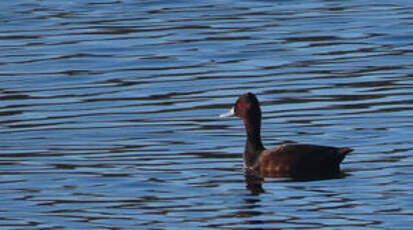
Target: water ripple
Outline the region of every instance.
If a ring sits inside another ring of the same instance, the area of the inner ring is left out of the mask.
[[[408,1],[345,2],[312,0],[307,2],[289,1],[213,1],[206,3],[190,3],[183,1],[110,1],[52,1],[8,1],[1,4],[6,10],[1,17],[0,58],[0,194],[3,198],[0,202],[0,227],[31,229],[58,228],[98,229],[173,228],[209,229],[214,228],[242,229],[263,228],[302,229],[357,229],[362,228],[409,229],[411,225],[412,205],[412,102],[412,54],[411,18],[413,7]],[[356,151],[343,162],[343,176],[326,180],[297,181],[286,178],[265,178],[263,185],[257,178],[244,176],[242,157],[245,138],[242,123],[237,120],[219,120],[216,115],[230,108],[238,95],[249,91],[257,93],[262,103],[264,143],[268,146],[295,142],[354,147]]]

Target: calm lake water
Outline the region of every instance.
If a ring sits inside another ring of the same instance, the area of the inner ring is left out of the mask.
[[[377,1],[289,1],[134,1],[130,0],[28,1],[1,1],[0,57],[0,229],[345,229],[413,229],[413,4],[411,0]],[[217,115],[228,110],[240,94],[254,91],[262,103],[263,117],[263,142],[268,147],[294,142],[351,147],[355,149],[341,165],[346,177],[327,180],[297,181],[286,178],[266,178],[262,186],[266,192],[255,194],[246,188],[242,160],[245,138],[243,123],[237,119],[220,119]]]

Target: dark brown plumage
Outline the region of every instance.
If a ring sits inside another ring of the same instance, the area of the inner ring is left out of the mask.
[[[248,169],[253,170],[263,177],[277,177],[281,176],[298,177],[328,177],[336,175],[340,172],[339,165],[345,157],[353,149],[345,147],[341,148],[308,144],[304,144],[282,145],[273,149],[265,149],[261,141],[261,136],[260,132],[261,126],[261,112],[259,103],[255,95],[250,92],[239,97],[230,113],[221,115],[223,117],[233,115],[240,117],[243,121],[246,129],[247,137],[244,154],[244,166]]]

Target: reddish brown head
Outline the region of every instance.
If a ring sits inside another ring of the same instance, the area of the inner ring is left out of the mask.
[[[234,106],[234,114],[244,120],[245,119],[261,119],[261,113],[260,106],[258,100],[255,95],[251,93],[246,93],[248,94],[241,95],[238,99]]]
[[[223,114],[219,116],[224,117],[231,116],[235,115],[239,117],[244,120],[260,120],[261,118],[261,114],[260,105],[257,98],[256,97],[253,93],[246,93],[248,94],[241,95],[236,102],[234,106],[229,113]]]

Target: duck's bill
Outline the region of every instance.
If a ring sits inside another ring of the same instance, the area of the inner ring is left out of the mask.
[[[235,115],[235,111],[234,106],[229,112],[219,115],[220,118],[228,117],[233,116]]]

